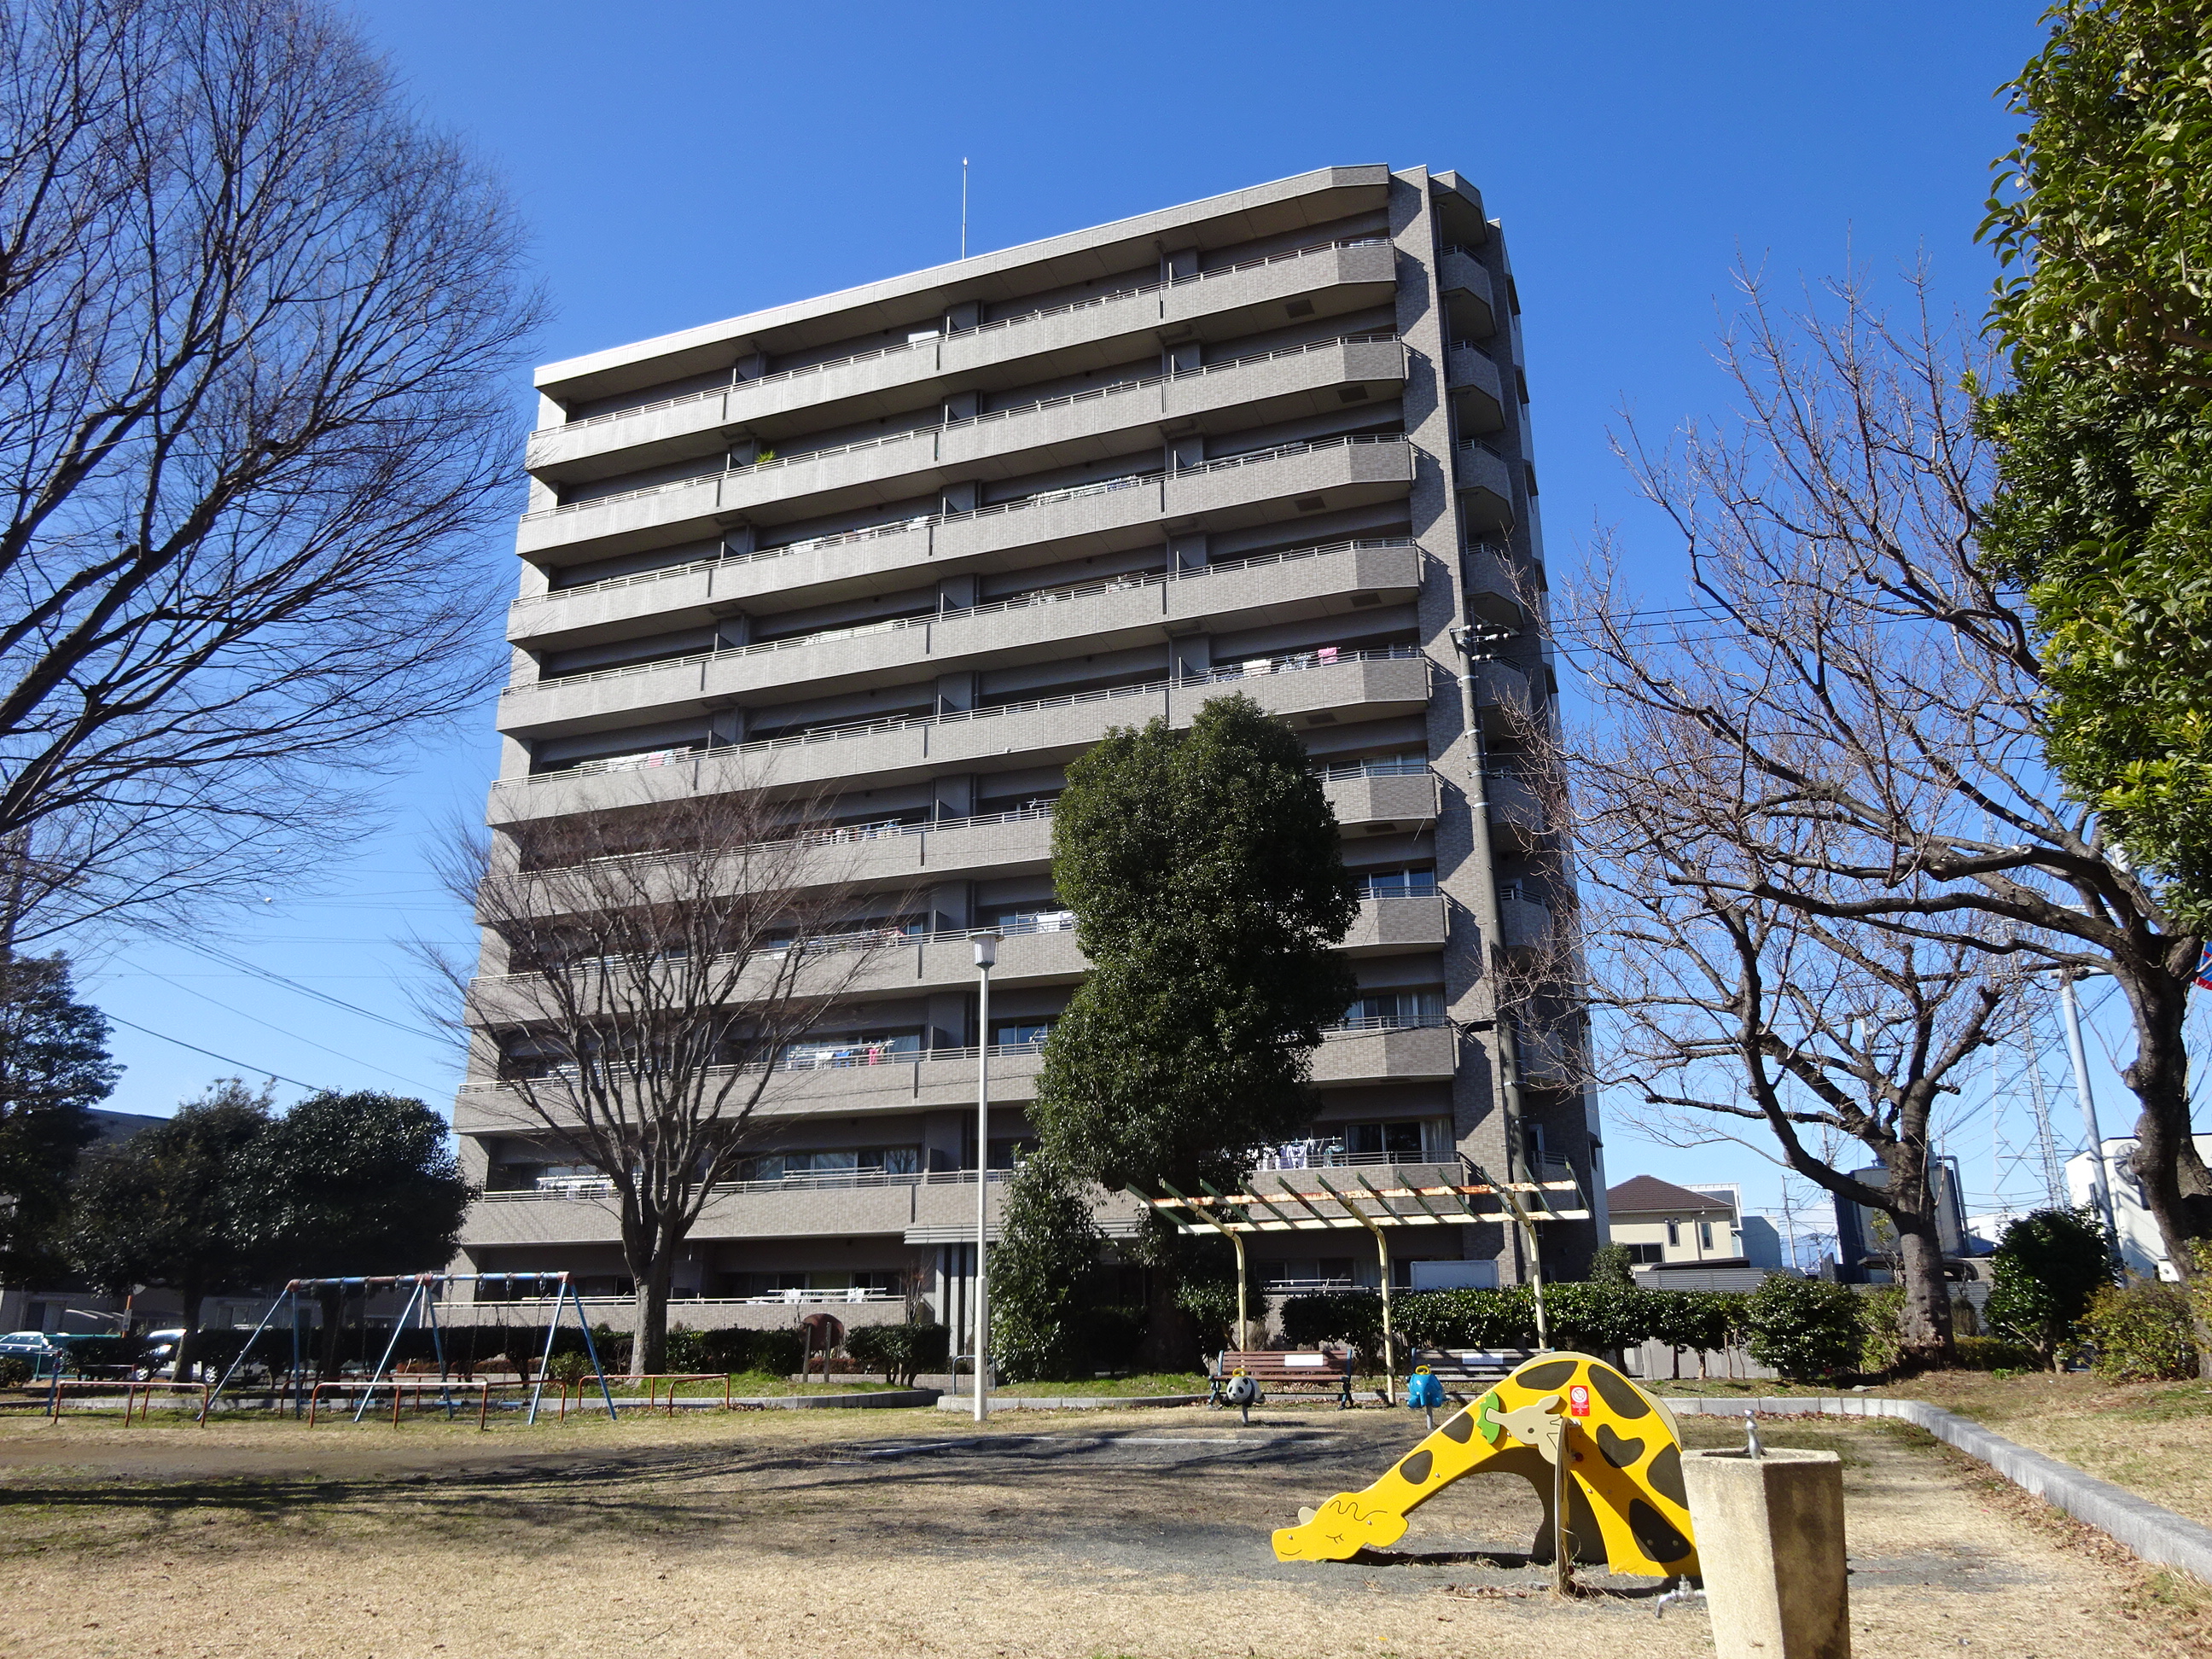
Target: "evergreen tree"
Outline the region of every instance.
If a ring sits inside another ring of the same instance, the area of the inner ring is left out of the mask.
[[[2045,1364],[2056,1367],[2097,1291],[2115,1283],[2110,1241],[2100,1224],[2083,1211],[2046,1208],[2012,1222],[2004,1230],[1993,1260],[1993,1284],[1984,1313],[1994,1330],[2033,1347]]]
[[[265,1244],[265,1223],[254,1212],[254,1187],[246,1180],[258,1143],[273,1127],[270,1088],[253,1091],[232,1078],[216,1083],[202,1098],[183,1103],[173,1116],[86,1158],[75,1184],[70,1255],[92,1280],[118,1294],[144,1285],[170,1287],[179,1292],[187,1337],[177,1366],[179,1379],[187,1375],[204,1297],[212,1291],[240,1288],[256,1279]]]
[[[1036,1154],[1024,1160],[1004,1191],[1001,1212],[1002,1239],[988,1257],[992,1355],[1013,1380],[1067,1380],[1085,1373],[1091,1350],[1080,1314],[1083,1283],[1096,1265],[1102,1240],[1087,1201],[1048,1154]]]
[[[1299,1133],[1314,1114],[1310,1056],[1358,990],[1350,967],[1334,951],[1358,912],[1357,887],[1343,865],[1334,815],[1296,736],[1244,695],[1209,701],[1183,732],[1157,719],[1141,730],[1116,730],[1073,764],[1054,816],[1053,867],[1056,892],[1076,913],[1079,940],[1094,964],[1048,1038],[1032,1116],[1045,1148],[1071,1176],[1113,1188],[1235,1185],[1249,1169],[1253,1148]],[[1135,1247],[1152,1271],[1147,1358],[1159,1364],[1189,1364],[1195,1336],[1176,1295],[1188,1248],[1156,1231]]]
[[[17,1283],[59,1267],[59,1231],[66,1212],[68,1180],[81,1149],[97,1135],[90,1109],[110,1094],[121,1069],[111,1061],[106,1050],[107,1023],[94,1008],[74,1000],[70,967],[60,955],[42,958],[0,952],[0,1283]]]

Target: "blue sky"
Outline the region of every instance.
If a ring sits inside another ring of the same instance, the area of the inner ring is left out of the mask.
[[[1738,259],[1818,276],[1853,257],[1881,271],[1926,251],[1948,301],[1978,315],[1991,269],[1972,240],[1995,157],[2015,129],[1992,93],[2039,41],[2037,6],[2013,3],[1457,5],[746,6],[675,0],[624,9],[561,0],[365,0],[356,11],[431,121],[458,131],[508,178],[536,234],[534,260],[557,310],[535,354],[545,361],[949,260],[958,252],[960,158],[971,158],[970,251],[1004,246],[1328,164],[1374,161],[1455,169],[1476,181],[1510,236],[1522,296],[1552,563],[1571,570],[1595,524],[1634,521],[1605,433],[1624,407],[1655,427],[1726,410],[1708,352]],[[228,1072],[419,1093],[443,1108],[458,1073],[453,1054],[410,1009],[402,940],[412,931],[461,942],[467,933],[424,871],[422,846],[441,820],[478,812],[495,760],[489,706],[458,712],[457,732],[387,789],[390,825],[316,892],[275,891],[249,915],[209,919],[216,945],[366,1012],[346,1012],[178,947],[125,941],[87,964],[94,997],[113,1017],[228,1057],[234,1066],[119,1025],[114,1048],[129,1068],[112,1105],[160,1113]],[[1657,1149],[1619,1121],[1609,1128],[1612,1173],[1745,1180],[1757,1202],[1772,1202],[1772,1172],[1744,1153]],[[503,579],[512,549],[498,538],[477,555]],[[2108,1078],[2107,1130],[2125,1117]],[[517,447],[532,404],[517,383]]]

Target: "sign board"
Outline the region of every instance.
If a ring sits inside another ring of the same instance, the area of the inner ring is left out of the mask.
[[[1569,1389],[1569,1415],[1575,1418],[1588,1418],[1591,1413],[1589,1388],[1583,1384],[1576,1384]]]

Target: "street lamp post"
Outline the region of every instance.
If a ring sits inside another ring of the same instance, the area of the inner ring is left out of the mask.
[[[988,1415],[988,1388],[987,1378],[988,1334],[988,1278],[986,1270],[989,1116],[990,977],[1000,936],[994,931],[974,937],[974,959],[979,975],[978,1085],[976,1131],[977,1182],[973,1361],[974,1421],[983,1422]]]

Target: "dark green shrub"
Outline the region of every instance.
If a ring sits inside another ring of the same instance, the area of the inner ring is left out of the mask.
[[[806,1359],[807,1337],[804,1330],[793,1326],[751,1332],[744,1355],[745,1364],[738,1369],[779,1376],[796,1375]]]
[[[33,1367],[30,1361],[18,1355],[0,1356],[0,1388],[21,1388],[31,1379]]]
[[[553,1380],[572,1387],[591,1374],[592,1369],[587,1357],[581,1351],[566,1351],[556,1353],[547,1366],[547,1376]]]
[[[2033,1347],[2045,1366],[2057,1366],[2097,1292],[2112,1284],[2114,1274],[2107,1236],[2087,1210],[2047,1209],[2032,1213],[2006,1226],[1993,1259],[1992,1288],[1984,1310],[1993,1333]]]
[[[1751,1356],[1792,1381],[1820,1380],[1850,1370],[1859,1359],[1865,1328],[1858,1294],[1846,1285],[1778,1274],[1771,1274],[1747,1300],[1744,1320]]]
[[[1146,1310],[1141,1307],[1103,1304],[1084,1309],[1079,1316],[1083,1344],[1091,1371],[1121,1373],[1133,1370],[1146,1322]]]
[[[706,1334],[678,1323],[667,1329],[664,1363],[667,1372],[679,1374],[700,1374],[718,1369],[710,1359]]]
[[[1869,1374],[1888,1373],[1895,1369],[1903,1346],[1902,1322],[1905,1297],[1905,1286],[1894,1284],[1875,1287],[1859,1295],[1863,1331],[1856,1369]]]
[[[1645,1340],[1655,1340],[1674,1351],[1689,1350],[1696,1353],[1702,1376],[1705,1353],[1727,1348],[1737,1339],[1742,1328],[1747,1297],[1744,1293],[1707,1291],[1650,1291],[1644,1301]]]
[[[1960,1370],[1987,1371],[2039,1369],[2040,1360],[2033,1350],[2023,1345],[1987,1336],[1966,1335],[1955,1338],[1956,1360]]]
[[[1493,1289],[1457,1289],[1411,1292],[1394,1298],[1394,1325],[1416,1346],[1463,1349],[1528,1346],[1534,1342],[1534,1300],[1527,1285]]]
[[[1378,1291],[1358,1290],[1322,1292],[1286,1299],[1279,1315],[1284,1338],[1293,1348],[1309,1348],[1328,1345],[1348,1345],[1357,1351],[1363,1364],[1370,1364],[1380,1351],[1382,1322],[1381,1297]]]
[[[1545,1293],[1549,1338],[1553,1348],[1602,1353],[1641,1344],[1649,1330],[1651,1311],[1646,1304],[1656,1293],[1614,1285],[1591,1282],[1547,1285]]]
[[[922,1371],[940,1371],[948,1364],[951,1333],[946,1326],[933,1323],[860,1326],[848,1332],[845,1350],[864,1370],[882,1371],[887,1382],[909,1387]]]
[[[2081,1324],[2081,1333],[2094,1349],[2094,1367],[2099,1375],[2119,1380],[2141,1381],[2186,1378],[2196,1375],[2197,1363],[2186,1292],[2181,1285],[2160,1282],[2147,1282],[2124,1287],[2107,1286],[2096,1292]]]
[[[1196,1329],[1201,1353],[1212,1354],[1231,1346],[1237,1307],[1237,1288],[1233,1277],[1201,1277],[1195,1275],[1186,1277],[1176,1288],[1176,1306],[1191,1319]]]

